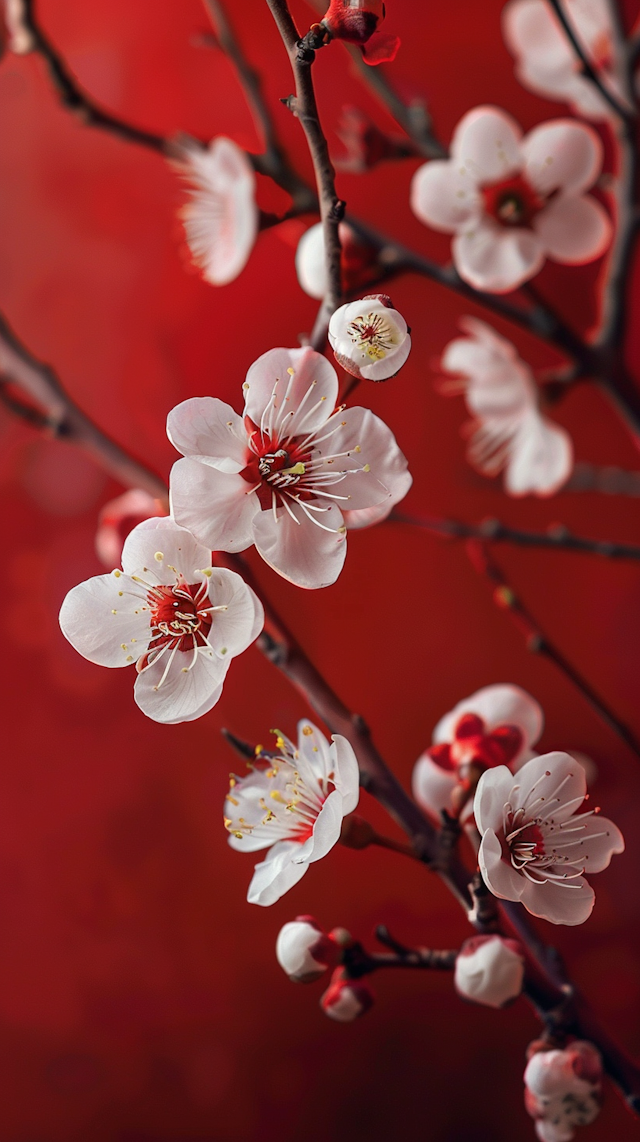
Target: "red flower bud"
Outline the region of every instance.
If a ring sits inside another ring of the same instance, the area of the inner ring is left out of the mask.
[[[339,967],[334,971],[330,985],[321,998],[320,1003],[325,1013],[331,1018],[340,1022],[351,1022],[365,1013],[373,1005],[374,995],[368,985],[361,980],[352,979],[347,976],[344,969]]]
[[[328,30],[333,38],[339,38],[358,45],[362,51],[365,62],[373,65],[393,60],[400,45],[399,38],[392,35],[380,33],[377,28],[384,18],[385,10],[383,0],[332,0],[329,7],[323,18],[322,23]]]

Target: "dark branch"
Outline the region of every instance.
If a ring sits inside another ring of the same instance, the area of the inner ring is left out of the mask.
[[[600,74],[594,67],[567,16],[560,0],[547,0],[563,29],[565,34],[581,64],[583,74],[595,87],[610,107],[621,120],[626,122],[635,120],[635,111],[621,104],[604,83]]]

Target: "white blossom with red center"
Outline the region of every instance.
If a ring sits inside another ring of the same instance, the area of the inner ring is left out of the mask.
[[[455,988],[465,999],[499,1009],[512,1001],[521,993],[524,976],[524,958],[522,946],[516,941],[496,935],[474,936],[464,942],[456,959],[454,975]]]
[[[243,269],[251,253],[259,228],[259,212],[255,199],[255,174],[246,153],[229,138],[218,136],[205,150],[196,143],[182,143],[177,146],[179,168],[185,179],[192,184],[192,198],[181,210],[187,242],[194,261],[200,268],[204,279],[214,285],[223,285],[235,279]]]
[[[433,745],[423,754],[414,767],[412,783],[414,797],[425,811],[438,818],[442,810],[450,810],[452,793],[457,784],[468,780],[470,767],[485,768],[508,765],[514,771],[531,758],[532,749],[543,730],[543,713],[537,702],[519,687],[507,684],[497,684],[482,688],[456,705],[453,710],[440,720],[433,733]]]
[[[465,431],[470,438],[467,456],[470,463],[483,474],[492,477],[503,471],[505,491],[512,496],[532,494],[542,497],[554,494],[569,479],[573,466],[573,448],[570,436],[563,428],[541,414],[538,405],[538,389],[530,368],[518,355],[514,346],[482,321],[471,317],[463,317],[459,324],[467,336],[455,339],[446,346],[441,361],[441,369],[459,379],[442,381],[439,389],[448,396],[463,392],[473,420]]]
[[[170,723],[190,721],[208,712],[218,702],[231,659],[246,649],[259,635],[265,620],[261,603],[238,574],[211,566],[211,551],[199,545],[185,529],[167,517],[150,519],[137,526],[126,539],[122,555],[122,569],[90,579],[69,591],[60,611],[61,630],[77,651],[90,661],[106,667],[136,666],[135,700],[143,712],[155,721]]]
[[[583,767],[566,753],[554,752],[530,760],[514,775],[505,765],[486,770],[479,781],[474,801],[475,821],[482,838],[478,860],[483,879],[491,891],[500,898],[520,901],[530,913],[556,924],[576,925],[584,922],[591,914],[595,894],[583,874],[600,872],[607,867],[613,854],[624,851],[624,840],[617,826],[599,814],[599,809],[577,812],[586,797],[586,781]]]
[[[26,54],[34,50],[35,42],[33,35],[29,27],[25,0],[4,0],[4,20],[7,32],[9,50],[16,54]]]
[[[396,375],[407,359],[411,348],[411,339],[406,322],[400,313],[393,308],[390,298],[385,294],[369,295],[340,307],[332,314],[328,329],[328,338],[337,361],[346,371],[357,378],[380,382]]]
[[[385,17],[385,6],[382,0],[330,0],[330,4],[321,22],[333,38],[339,38],[355,44],[359,47],[366,63],[370,65],[375,65],[385,62],[391,62],[395,57],[400,45],[400,39],[393,34],[380,32],[378,27]]]
[[[507,46],[516,59],[516,74],[525,87],[544,97],[569,103],[575,112],[595,121],[612,117],[612,108],[591,80],[583,74],[582,65],[557,16],[546,0],[511,0],[503,10],[503,31]],[[620,73],[620,55],[617,49],[615,28],[609,0],[562,0],[565,14],[591,63],[598,73],[604,86],[619,103],[625,104]]]
[[[389,428],[367,409],[335,407],[339,383],[334,369],[322,355],[308,349],[271,349],[251,366],[244,386],[245,405],[243,418],[216,397],[194,398],[176,407],[167,418],[170,441],[185,456],[174,465],[171,475],[171,500],[174,517],[212,550],[242,551],[254,543],[261,556],[281,575],[303,588],[320,588],[336,581],[346,556],[346,513],[393,505],[408,486],[407,464]]]
[[[336,734],[330,744],[315,726],[301,720],[298,726],[298,747],[279,732],[276,743],[277,754],[258,755],[247,777],[232,778],[224,810],[225,825],[229,832],[229,844],[238,851],[253,852],[268,848],[267,858],[256,866],[247,896],[248,902],[266,906],[273,904],[302,878],[310,864],[324,857],[338,841],[344,816],[354,811],[359,800],[359,771],[354,751],[346,739]]]
[[[540,1050],[531,1055],[524,1074],[526,1110],[535,1120],[536,1133],[541,1142],[569,1142],[575,1136],[575,1127],[590,1124],[598,1116],[602,1101],[601,1090],[603,1075],[602,1057],[596,1047],[587,1040],[574,1040],[564,1049]]]
[[[603,149],[598,135],[588,126],[568,119],[545,122],[523,137],[517,121],[499,108],[481,105],[465,115],[454,132],[450,160],[433,160],[420,167],[412,179],[411,206],[418,218],[431,228],[455,235],[452,244],[453,261],[460,276],[474,288],[496,293],[510,292],[538,273],[546,257],[563,264],[576,265],[592,261],[604,252],[611,238],[611,223],[601,204],[585,193],[600,175]]]
[[[344,968],[338,966],[333,973],[330,986],[321,997],[320,1005],[326,1015],[336,1021],[344,1023],[352,1022],[364,1014],[372,1007],[375,998],[371,988],[364,980],[349,977]]]

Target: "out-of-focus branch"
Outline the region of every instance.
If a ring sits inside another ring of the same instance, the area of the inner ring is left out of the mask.
[[[621,739],[636,756],[640,759],[640,742],[626,724],[621,721],[585,678],[581,675],[550,640],[513,590],[501,570],[488,554],[485,544],[472,538],[466,546],[473,568],[486,579],[490,587],[494,603],[506,612],[523,635],[528,649],[549,659],[580,692],[598,715]]]
[[[378,925],[375,934],[379,942],[391,950],[384,953],[369,953],[360,942],[354,942],[345,946],[342,951],[342,965],[348,978],[357,979],[384,968],[404,968],[422,970],[450,971],[454,969],[458,950],[447,950],[405,947],[392,937],[384,925]]]
[[[560,0],[547,0],[562,28],[581,65],[583,75],[590,81],[610,107],[621,120],[626,122],[635,120],[636,114],[635,110],[622,104],[603,81],[601,75],[593,65],[585,49],[579,39],[570,21]]]
[[[75,444],[90,454],[98,464],[124,486],[141,488],[163,502],[167,500],[167,489],[163,480],[155,473],[130,455],[90,420],[67,394],[54,370],[34,357],[19,340],[4,318],[0,314],[0,376],[4,382],[2,396],[3,402],[12,412],[56,438]],[[22,402],[7,386],[7,381],[34,404]]]
[[[472,539],[497,543],[505,543],[523,547],[562,550],[598,555],[609,558],[636,561],[640,561],[640,546],[616,543],[608,540],[596,540],[574,535],[563,525],[551,525],[546,533],[532,532],[510,527],[493,518],[486,519],[475,525],[456,520],[413,515],[394,509],[388,518],[390,523],[398,523],[420,528],[433,534],[454,539]]]
[[[613,466],[599,466],[581,462],[576,465],[572,474],[567,483],[563,487],[562,491],[578,493],[585,492],[594,492],[606,495],[618,495],[632,497],[640,497],[640,471],[630,471]]]

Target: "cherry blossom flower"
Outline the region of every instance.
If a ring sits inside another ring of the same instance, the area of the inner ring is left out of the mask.
[[[271,349],[252,365],[246,378],[244,418],[217,398],[192,398],[170,412],[167,431],[174,446],[186,456],[174,465],[171,475],[171,500],[174,517],[212,550],[241,551],[254,543],[264,560],[283,576],[303,588],[319,588],[334,582],[342,569],[346,553],[344,509],[359,510],[397,502],[399,489],[407,486],[406,463],[388,427],[368,410],[358,407],[334,409],[339,387],[335,370],[324,357],[310,349]]]
[[[506,684],[497,684],[484,687],[459,703],[437,723],[433,735],[433,745],[423,754],[414,767],[412,783],[414,796],[422,808],[437,818],[443,809],[452,810],[452,792],[458,783],[469,781],[471,766],[476,772],[488,768],[508,765],[514,772],[533,756],[532,749],[542,732],[544,719],[541,708],[531,696],[517,686]]]
[[[360,979],[353,979],[348,976],[343,968],[339,967],[334,970],[330,986],[321,997],[320,1004],[326,1015],[338,1022],[352,1022],[368,1011],[374,1003],[374,994],[368,984]]]
[[[320,927],[313,917],[304,915],[284,925],[279,933],[276,944],[276,955],[278,962],[290,979],[295,982],[313,982],[326,972],[336,961],[338,953],[338,946]]]
[[[136,526],[125,541],[122,556],[122,569],[90,579],[70,590],[61,606],[60,623],[64,635],[81,655],[99,665],[116,668],[135,664],[137,672],[134,697],[141,710],[153,720],[165,723],[188,722],[208,712],[218,702],[231,659],[246,649],[260,633],[264,619],[262,604],[238,574],[211,566],[211,551],[198,544],[191,535],[170,518],[155,518]]]
[[[624,850],[624,839],[613,822],[600,816],[597,809],[581,813],[576,812],[587,795],[584,769],[566,753],[554,752],[530,760],[514,776],[506,766],[489,769],[480,778],[474,800],[475,821],[482,838],[478,859],[483,878],[489,889],[500,898],[520,901],[530,913],[556,924],[576,925],[584,922],[592,912],[595,894],[583,874],[601,871],[609,865],[611,856]]]
[[[500,1008],[511,1002],[521,993],[524,974],[524,961],[522,947],[517,941],[496,935],[471,937],[464,942],[455,962],[454,982],[456,989],[462,996],[475,1002],[496,1008]]]
[[[230,139],[220,135],[205,149],[194,142],[181,143],[178,147],[178,166],[185,179],[192,184],[192,199],[181,211],[187,241],[194,261],[201,268],[204,279],[214,285],[224,285],[236,278],[247,263],[259,230],[259,213],[255,198],[255,175],[247,155]]]
[[[321,22],[333,38],[339,38],[355,44],[361,49],[366,64],[374,65],[392,61],[395,57],[400,45],[399,37],[377,30],[385,15],[385,7],[381,0],[330,0],[330,5]]]
[[[129,490],[107,503],[100,512],[95,540],[96,553],[104,566],[111,568],[120,563],[124,541],[134,526],[153,516],[163,515],[163,505],[146,491],[137,488]]]
[[[8,38],[7,46],[14,54],[27,54],[35,49],[35,40],[28,23],[25,0],[4,0],[4,20]]]
[[[298,747],[278,732],[276,744],[277,754],[265,756],[259,754],[248,777],[232,778],[224,810],[225,825],[229,832],[229,845],[240,851],[253,852],[268,848],[265,860],[256,866],[247,897],[249,902],[265,906],[273,904],[302,878],[311,863],[323,858],[338,841],[344,816],[354,811],[359,800],[359,772],[354,750],[344,737],[334,734],[331,745],[314,725],[301,721],[298,725]]]
[[[452,244],[453,261],[460,276],[474,288],[496,293],[509,292],[536,275],[546,258],[567,265],[583,264],[601,256],[610,241],[611,223],[601,204],[584,192],[593,185],[602,167],[602,145],[596,133],[585,124],[569,120],[555,120],[541,124],[523,138],[520,127],[510,115],[496,107],[480,106],[465,114],[453,136],[450,160],[431,160],[418,169],[412,180],[411,207],[419,219],[435,229],[455,235]]]
[[[482,321],[471,317],[462,317],[459,325],[468,336],[454,339],[445,347],[440,366],[447,373],[457,375],[459,380],[442,382],[441,391],[448,395],[464,392],[468,409],[474,419],[469,427],[470,441],[467,454],[469,462],[484,475],[494,476],[503,470],[505,491],[513,497],[534,494],[541,497],[553,495],[569,479],[573,466],[573,447],[569,433],[540,413],[538,406],[538,389],[531,370],[518,355],[514,346]]]
[[[311,297],[321,300],[327,292],[327,282],[323,228],[322,223],[317,223],[304,232],[298,244],[295,259],[296,272],[300,286]],[[360,242],[355,233],[346,223],[340,223],[339,232],[341,247],[342,278],[345,292],[351,292],[362,279],[362,275],[376,261],[376,254],[370,245]]]
[[[544,97],[568,102],[575,112],[593,120],[604,120],[612,115],[611,107],[591,81],[583,74],[581,62],[551,6],[544,0],[510,0],[503,10],[503,31],[507,46],[516,59],[516,74],[525,87]],[[564,10],[585,52],[598,72],[603,84],[619,103],[625,104],[615,42],[615,34],[609,0],[563,0]]]
[[[396,375],[408,357],[411,347],[411,339],[407,325],[401,314],[393,308],[390,298],[386,294],[370,295],[340,307],[332,314],[328,329],[328,338],[336,359],[342,368],[357,378],[380,382]]]
[[[526,1109],[535,1120],[537,1137],[543,1142],[570,1142],[574,1137],[575,1127],[592,1123],[600,1111],[603,1068],[600,1053],[592,1043],[584,1040],[574,1040],[565,1049],[537,1050],[530,1058],[524,1074]]]

